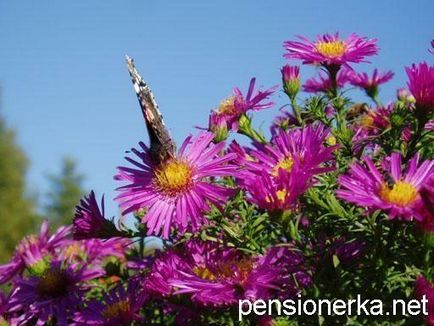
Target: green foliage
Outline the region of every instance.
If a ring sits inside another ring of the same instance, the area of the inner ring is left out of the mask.
[[[26,193],[25,177],[28,166],[28,161],[23,152],[16,143],[15,134],[12,130],[7,127],[5,122],[0,116],[0,226],[0,262],[6,261],[10,256],[17,243],[25,235],[32,232],[38,220],[36,215],[34,202]]]
[[[83,186],[84,176],[77,171],[77,164],[75,160],[69,157],[63,159],[60,173],[57,175],[49,175],[48,177],[51,183],[51,190],[48,194],[48,203],[46,207],[46,215],[52,222],[56,226],[67,224],[71,223],[73,215],[74,215],[75,207],[79,202],[80,199],[84,194]]]

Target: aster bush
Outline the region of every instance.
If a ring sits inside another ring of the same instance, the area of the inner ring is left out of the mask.
[[[109,218],[104,211],[104,199],[91,192],[78,203],[71,224],[50,232],[48,221],[43,222],[39,234],[26,236],[18,245],[10,261],[0,267],[0,325],[347,325],[434,325],[434,156],[434,67],[425,62],[409,64],[405,69],[409,82],[383,105],[379,88],[393,77],[393,72],[374,69],[372,74],[359,70],[357,64],[379,53],[377,41],[353,34],[343,39],[338,33],[322,35],[312,41],[304,37],[284,42],[286,63],[281,70],[281,86],[262,89],[253,77],[246,92],[237,88],[210,113],[207,127],[186,138],[177,151],[156,155],[151,139],[151,147],[140,141],[114,176],[119,184],[117,200],[122,214],[120,218]],[[325,315],[278,316],[275,310],[264,316],[249,315],[238,321],[238,300],[277,299],[354,299],[358,294],[367,299],[381,299],[387,311],[393,299],[408,300],[425,296],[429,300],[427,316],[359,316]],[[277,113],[267,134],[259,130],[253,124],[254,111],[266,110],[272,114],[274,98],[280,91],[288,101]],[[360,89],[366,100],[357,103],[350,96],[353,89]],[[304,76],[304,65],[312,65],[319,71],[317,76]]]

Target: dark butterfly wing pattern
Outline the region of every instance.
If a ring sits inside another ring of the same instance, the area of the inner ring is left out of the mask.
[[[159,109],[154,96],[151,90],[140,75],[135,67],[133,59],[127,56],[126,57],[127,65],[133,84],[146,124],[150,140],[150,155],[155,164],[160,164],[169,159],[174,157],[176,149],[176,145],[172,139],[164,123],[162,114]]]

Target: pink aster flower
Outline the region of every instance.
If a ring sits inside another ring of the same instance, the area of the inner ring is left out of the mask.
[[[250,158],[245,160],[245,170],[240,172],[245,177],[254,177],[264,171],[273,176],[278,176],[279,169],[290,173],[293,165],[297,163],[299,168],[304,171],[309,175],[313,175],[330,171],[335,167],[323,165],[325,163],[333,160],[333,152],[339,146],[332,146],[326,147],[324,144],[329,134],[329,130],[323,125],[308,125],[301,129],[292,129],[286,132],[282,130],[276,135],[272,139],[270,144],[253,144],[257,148],[249,153]]]
[[[145,213],[143,220],[147,225],[149,235],[162,235],[167,238],[170,232],[171,227],[177,227],[181,233],[186,231],[188,225],[195,231],[205,222],[204,213],[210,209],[209,203],[219,206],[225,203],[228,197],[232,194],[234,190],[209,182],[209,177],[224,177],[234,175],[236,167],[227,163],[236,156],[232,154],[220,155],[225,145],[223,142],[216,144],[211,143],[215,135],[209,132],[203,132],[194,138],[188,137],[184,142],[175,158],[169,160],[157,166],[150,159],[148,148],[141,142],[142,152],[135,149],[131,150],[138,156],[139,161],[127,158],[136,168],[120,167],[115,179],[127,182],[127,184],[117,189],[122,193],[117,197],[124,214],[144,209]]]
[[[420,301],[424,295],[426,300],[428,300],[428,316],[425,317],[425,321],[427,326],[434,326],[434,283],[429,282],[427,279],[422,276],[419,276],[416,281],[415,284],[415,292],[416,296]]]
[[[276,175],[271,175],[264,171],[254,177],[245,180],[244,184],[244,188],[248,193],[248,197],[249,201],[255,204],[260,208],[264,209],[270,212],[279,212],[297,208],[297,200],[300,195],[304,193],[311,184],[310,176],[306,172],[299,168],[297,163],[294,163],[290,173],[280,168]]]
[[[374,109],[369,109],[364,113],[356,118],[353,125],[354,134],[353,139],[353,149],[357,152],[363,149],[365,145],[373,145],[374,140],[385,130],[390,127],[391,123],[390,121],[392,112],[394,108],[393,105],[391,105],[384,107],[378,107]]]
[[[81,304],[86,287],[83,282],[100,276],[100,272],[89,269],[84,266],[80,269],[76,269],[59,261],[53,261],[49,267],[39,276],[31,276],[16,280],[15,287],[10,300],[10,311],[15,312],[19,312],[20,316],[17,321],[17,325],[27,325],[32,319],[36,320],[37,325],[43,325],[50,320],[55,320],[57,325],[62,326],[70,325],[70,318],[75,309]]]
[[[0,284],[5,283],[12,279],[16,276],[23,273],[26,268],[36,270],[45,266],[47,257],[53,254],[57,248],[67,241],[71,231],[71,227],[60,227],[53,235],[49,236],[49,224],[46,219],[41,225],[39,236],[33,235],[27,236],[18,244],[15,252],[10,262],[0,266]]]
[[[87,196],[80,200],[80,205],[76,206],[76,212],[73,221],[73,235],[76,240],[95,238],[108,238],[122,235],[122,232],[116,229],[115,225],[104,217],[104,196],[101,200],[101,209],[100,209],[96,200],[95,194],[92,190]]]
[[[87,265],[104,272],[103,264],[105,260],[111,257],[115,257],[121,260],[126,260],[125,255],[128,248],[131,243],[130,239],[115,237],[108,239],[89,239],[77,241],[72,240],[65,243],[59,249],[56,256],[58,260],[65,261],[76,266]]]
[[[350,83],[355,86],[365,89],[370,89],[376,87],[389,81],[393,78],[394,74],[392,71],[380,72],[375,68],[371,77],[366,72],[360,73],[355,72],[349,76]]]
[[[256,111],[272,107],[274,103],[267,100],[274,92],[276,87],[273,87],[264,91],[256,90],[255,92],[255,86],[256,78],[252,78],[246,95],[244,95],[239,88],[234,88],[233,95],[222,102],[216,110],[211,112],[210,122],[220,122],[225,121],[227,124],[227,128],[236,131],[238,130],[238,120],[240,116],[251,110]],[[212,130],[215,124],[210,125],[209,129]]]
[[[380,72],[376,69],[374,69],[373,73],[370,77],[366,72],[360,73],[353,72],[353,73],[348,75],[349,82],[354,86],[364,89],[368,95],[374,98],[377,96],[378,90],[378,86],[385,83],[389,81],[393,78],[394,74],[392,71]]]
[[[366,167],[359,163],[355,163],[347,174],[340,177],[339,181],[341,189],[336,191],[339,198],[371,210],[381,209],[388,213],[390,219],[395,219],[411,220],[414,218],[419,221],[423,221],[424,217],[420,212],[420,208],[423,204],[420,194],[420,190],[425,184],[433,173],[434,161],[427,160],[420,164],[418,154],[410,160],[405,171],[402,170],[401,157],[400,153],[392,153],[392,155],[383,160],[382,165],[383,172],[377,168],[370,157],[365,157]]]
[[[378,51],[376,39],[369,39],[352,34],[346,40],[339,38],[339,33],[335,33],[334,35],[328,34],[318,36],[317,40],[312,42],[306,38],[299,36],[300,41],[288,41],[284,42],[284,48],[288,51],[284,56],[289,59],[297,59],[301,60],[306,64],[320,64],[324,66],[334,66],[347,65],[352,62],[355,63],[366,62],[365,58],[369,56],[376,55]]]
[[[256,149],[249,151],[248,155],[238,151],[238,159],[244,161],[240,164],[244,167],[238,174],[237,183],[250,193],[249,199],[260,207],[272,211],[290,209],[296,205],[296,198],[310,186],[312,177],[317,174],[334,170],[334,166],[325,164],[333,160],[333,152],[338,146],[326,147],[324,143],[330,132],[322,125],[309,125],[301,129],[292,129],[288,131],[280,130],[273,137],[270,144],[254,144]]]
[[[234,305],[241,299],[249,299],[254,300],[260,298],[265,299],[277,293],[289,283],[295,288],[294,278],[301,269],[300,265],[302,261],[299,255],[293,252],[284,254],[282,252],[289,249],[271,250],[263,256],[251,256],[243,254],[235,249],[223,248],[214,243],[190,241],[181,252],[169,251],[156,260],[157,268],[151,272],[150,279],[155,289],[165,289],[165,293],[190,295],[194,302],[206,305],[210,304],[220,306]]]
[[[76,325],[95,325],[108,326],[131,325],[135,322],[143,322],[143,318],[139,312],[148,298],[147,294],[143,290],[137,280],[133,280],[128,283],[126,288],[121,284],[119,284],[114,288],[106,293],[103,293],[103,298],[96,300],[95,299],[87,303],[87,308],[83,311],[77,313],[74,318]]]
[[[412,93],[416,100],[416,106],[422,110],[430,113],[434,112],[434,66],[429,66],[426,62],[422,62],[417,65],[413,64],[411,67],[406,67],[406,72],[409,80],[407,84],[411,93]]]
[[[320,72],[317,78],[312,78],[307,80],[303,85],[303,89],[305,92],[312,93],[324,92],[325,93],[332,90],[333,85],[328,75],[323,74],[325,73]],[[349,76],[351,75],[351,71],[348,69],[342,69],[337,73],[336,82],[336,87],[341,88],[349,81]]]

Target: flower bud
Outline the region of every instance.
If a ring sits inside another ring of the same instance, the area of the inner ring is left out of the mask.
[[[286,65],[281,68],[282,78],[283,88],[285,92],[290,98],[291,100],[295,99],[296,96],[300,89],[301,85],[301,83],[299,75],[299,66],[294,66]]]
[[[413,104],[416,102],[414,97],[408,90],[404,88],[401,88],[397,90],[397,99],[401,101],[409,104]]]
[[[209,130],[214,133],[214,141],[217,143],[223,141],[227,139],[229,133],[228,130],[228,124],[226,118],[222,115],[217,114],[213,111],[210,115],[209,120]]]

